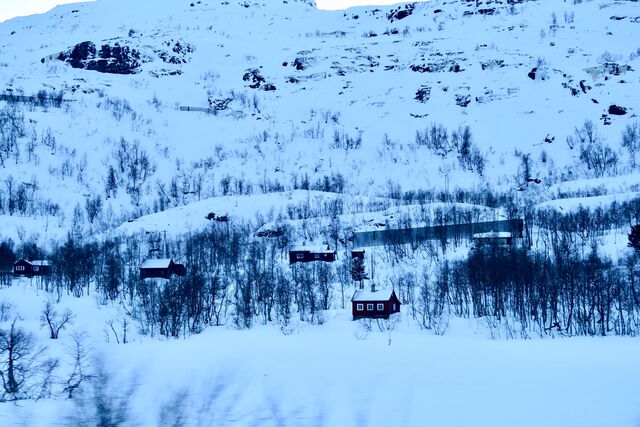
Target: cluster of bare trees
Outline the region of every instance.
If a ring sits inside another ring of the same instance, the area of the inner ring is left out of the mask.
[[[616,263],[592,250],[586,258],[573,254],[555,260],[537,252],[530,252],[516,247],[508,251],[497,247],[475,250],[466,260],[442,263],[434,279],[420,282],[415,315],[421,326],[431,329],[449,315],[490,319],[499,322],[510,322],[515,336],[527,336],[532,332],[544,335],[551,332],[569,335],[634,335],[640,332],[640,295],[637,284],[640,277],[638,267],[640,258],[634,254]]]
[[[27,399],[49,397],[60,392],[71,397],[74,391],[78,388],[89,378],[87,356],[82,335],[74,334],[72,338],[74,343],[71,353],[72,372],[70,376],[62,378],[56,374],[61,363],[58,358],[50,356],[46,346],[42,344],[34,334],[21,326],[20,316],[12,305],[2,300],[0,304],[0,402]],[[60,332],[73,322],[74,317],[69,309],[59,313],[54,302],[48,301],[41,312],[41,326],[49,330],[51,339],[58,339]]]
[[[336,298],[334,290],[337,278],[341,278],[340,297],[344,306],[345,287],[350,285],[348,271],[349,265],[339,266],[342,274],[338,275],[336,266],[324,262],[290,268],[286,260],[291,240],[291,229],[276,237],[257,239],[253,237],[254,227],[250,224],[230,224],[226,222],[215,222],[209,229],[162,242],[152,236],[108,239],[102,243],[84,242],[71,234],[49,254],[53,266],[51,275],[37,279],[38,286],[59,298],[64,294],[79,296],[95,293],[104,304],[110,301],[121,304],[137,323],[137,327],[142,333],[179,337],[199,332],[207,326],[231,323],[238,328],[248,328],[257,323],[276,322],[286,332],[294,321],[323,323],[322,311],[331,308]],[[140,279],[138,267],[147,255],[146,249],[152,246],[188,266],[186,276],[167,280]],[[52,337],[69,321],[69,313],[59,313],[49,305],[42,316],[43,324],[49,327]],[[120,341],[125,331],[114,331]],[[8,252],[14,260],[15,254],[10,246]]]
[[[107,170],[107,175],[105,179],[105,190],[107,197],[116,194],[118,189],[122,187],[131,198],[132,203],[136,206],[140,206],[140,201],[145,189],[145,184],[150,177],[155,173],[156,167],[146,150],[140,146],[138,141],[130,143],[122,137],[116,145],[113,155],[116,165],[110,165]]]
[[[423,131],[416,131],[415,142],[417,146],[425,146],[434,154],[444,158],[454,151],[461,167],[467,170],[476,171],[479,175],[483,175],[486,164],[486,158],[474,142],[471,130],[469,126],[461,127],[450,132],[442,125],[435,123]]]

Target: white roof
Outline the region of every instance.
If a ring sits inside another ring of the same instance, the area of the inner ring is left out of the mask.
[[[362,301],[362,302],[373,301],[388,301],[391,297],[393,290],[386,289],[383,289],[372,292],[369,290],[357,290],[354,294],[352,300],[357,302]]]
[[[143,262],[140,266],[140,268],[152,269],[167,268],[168,268],[172,260],[172,259],[168,258],[170,259],[148,259]]]
[[[330,249],[328,245],[297,245],[292,247],[291,246],[290,251],[294,251],[299,252],[306,251],[314,253],[334,253],[335,251],[331,249]]]
[[[49,260],[34,260],[29,262],[34,266],[50,266],[51,264]]]
[[[477,239],[484,238],[511,238],[513,233],[509,232],[491,232],[479,233],[473,234],[473,238]]]

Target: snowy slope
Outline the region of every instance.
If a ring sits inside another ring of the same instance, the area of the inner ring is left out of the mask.
[[[384,195],[392,185],[404,190],[455,188],[518,188],[518,153],[531,154],[533,175],[542,189],[566,179],[589,178],[593,172],[578,164],[578,152],[563,141],[587,120],[593,121],[603,140],[617,151],[623,127],[637,121],[638,83],[637,11],[633,2],[601,1],[562,3],[544,0],[514,4],[433,1],[406,6],[320,11],[303,2],[190,2],[157,1],[152,9],[143,1],[102,0],[92,3],[62,6],[47,14],[11,20],[0,25],[0,86],[6,93],[34,95],[40,90],[61,91],[66,101],[61,108],[16,105],[24,119],[24,133],[3,169],[5,174],[36,189],[26,215],[42,216],[51,211],[64,230],[72,225],[74,207],[83,208],[92,194],[104,198],[103,228],[147,213],[221,194],[247,194],[299,188],[303,182],[320,190],[325,177],[340,183],[342,191],[351,194]],[[141,55],[134,74],[123,75],[73,68],[57,56],[84,41],[130,47]],[[454,153],[439,155],[417,143],[415,135],[433,124],[442,124],[449,132],[468,124],[480,154],[487,158],[484,174],[462,168]],[[137,147],[150,160],[150,173],[138,184],[139,199],[127,191],[126,172],[119,172],[119,190],[105,199],[109,166],[117,165],[117,150],[123,137],[126,153]],[[214,113],[180,111],[180,107],[210,108],[212,104],[227,107]],[[611,104],[625,107],[628,113],[618,117],[607,112]],[[255,83],[242,77],[253,68],[264,80]],[[628,171],[626,152],[620,151],[619,174]],[[55,137],[55,148],[48,146],[47,134]],[[32,155],[28,155],[27,141],[35,141]]]
[[[381,330],[375,321],[368,325],[350,321],[343,312],[328,312],[324,326],[299,324],[297,332],[286,336],[268,325],[242,331],[226,328],[210,328],[203,333],[183,340],[165,341],[138,336],[132,327],[127,345],[117,344],[106,322],[111,321],[120,332],[122,315],[114,305],[98,305],[89,298],[63,297],[60,307],[70,307],[77,316],[73,325],[61,333],[59,341],[47,340],[47,330],[38,327],[39,309],[47,299],[36,295],[28,281],[0,291],[1,298],[24,317],[19,326],[28,327],[62,360],[58,378],[64,380],[70,368],[69,349],[73,332],[85,332],[85,347],[102,360],[109,375],[100,385],[107,409],[126,401],[125,424],[151,426],[257,425],[272,426],[352,426],[421,425],[456,426],[602,426],[629,427],[637,425],[640,400],[634,391],[640,372],[637,362],[638,340],[634,338],[591,338],[511,340],[487,340],[485,328],[477,320],[457,321],[446,336],[435,336],[418,330],[402,319],[390,330]],[[88,421],[94,404],[61,398],[0,403],[0,419],[4,425],[52,426],[79,425],[78,419]]]

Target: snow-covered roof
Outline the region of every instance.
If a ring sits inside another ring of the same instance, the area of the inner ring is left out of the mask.
[[[491,231],[493,232],[488,232],[472,234],[474,239],[489,238],[511,238],[513,233],[509,232],[495,232]]]
[[[15,262],[15,264],[16,264],[22,261],[23,261],[33,266],[50,266],[51,264],[49,260],[32,260],[20,259]]]
[[[168,258],[170,259],[148,259],[143,262],[140,266],[140,268],[149,269],[151,269],[168,268],[169,266],[172,261],[172,259]]]
[[[334,253],[335,251],[331,249],[328,245],[297,245],[291,247],[289,251],[296,252],[301,252],[322,253]]]
[[[352,301],[358,302],[379,301],[388,301],[391,297],[393,290],[387,289],[382,289],[373,292],[369,290],[357,290],[353,296]]]

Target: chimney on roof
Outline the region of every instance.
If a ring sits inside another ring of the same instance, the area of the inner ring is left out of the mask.
[[[371,284],[371,292],[376,292],[375,284],[376,283],[372,281]]]

